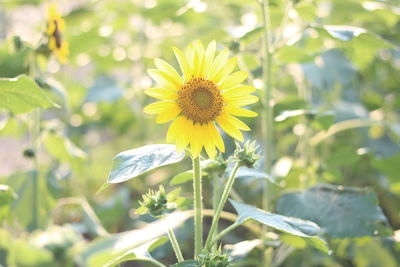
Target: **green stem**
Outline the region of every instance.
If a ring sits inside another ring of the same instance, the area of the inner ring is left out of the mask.
[[[178,243],[175,235],[172,229],[168,229],[168,236],[169,238],[174,251],[178,262],[180,262],[184,261],[181,250]]]
[[[201,175],[200,160],[198,156],[192,160],[193,162],[193,177],[194,199],[194,208],[195,212],[194,223],[195,232],[194,235],[195,241],[195,245],[194,258],[197,258],[200,253],[201,253],[202,249],[203,238],[202,237],[203,233],[202,216],[202,192]]]
[[[219,199],[219,180],[217,175],[213,174],[212,176],[213,184],[213,210],[217,210],[216,209],[218,205]],[[215,251],[217,250],[217,246],[215,244],[211,249],[213,250],[211,251]],[[217,232],[214,232],[214,234],[213,238],[216,236]],[[218,223],[216,227],[217,229],[218,232]]]
[[[226,228],[222,231],[213,237],[212,241],[210,243],[211,246],[217,243],[217,241],[227,234],[241,225],[243,223],[234,223]]]
[[[34,159],[33,157],[34,165],[34,171],[32,184],[33,188],[32,205],[32,214],[33,212],[32,225],[33,229],[36,229],[38,227],[39,209],[39,181],[40,177],[39,162],[40,137],[40,110],[35,108],[32,115],[33,119],[32,132],[32,146],[34,153]]]
[[[167,266],[157,260],[153,258],[150,258],[147,260],[157,266],[162,267],[167,267]]]
[[[272,81],[272,63],[273,55],[271,30],[269,8],[269,0],[261,0],[261,5],[264,29],[263,48],[263,73],[264,89],[262,97],[262,100],[264,107],[262,115],[264,156],[266,173],[270,174],[274,155],[273,140],[273,108],[271,104]],[[263,183],[262,206],[264,210],[269,210],[270,189],[266,180]],[[263,260],[264,262],[263,266],[270,266],[271,253],[264,248]],[[267,228],[263,225],[262,230],[262,238],[265,242]]]
[[[230,176],[227,181],[223,192],[217,208],[214,215],[212,223],[205,245],[206,248],[209,248],[212,240],[213,235],[216,230],[222,210],[226,202],[233,185],[236,175],[237,172],[240,166],[241,166],[239,162],[237,162],[234,167]]]

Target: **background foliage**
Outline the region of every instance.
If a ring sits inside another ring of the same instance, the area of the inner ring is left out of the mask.
[[[214,40],[231,49],[231,54],[238,57],[240,67],[251,72],[249,81],[262,93],[262,15],[258,1],[145,0],[120,1],[110,0],[96,1],[78,0],[57,2],[66,20],[65,38],[70,44],[69,64],[61,65],[53,58],[39,56],[35,83],[29,70],[32,52],[39,44],[46,28],[45,1],[37,0],[0,1],[0,77],[18,79],[0,80],[0,190],[0,266],[99,266],[110,259],[112,252],[131,250],[130,257],[146,259],[143,246],[156,258],[172,264],[175,260],[170,245],[162,238],[155,244],[146,242],[164,235],[167,227],[180,227],[177,236],[188,259],[192,253],[191,216],[185,212],[152,223],[151,217],[133,214],[141,194],[161,184],[168,185],[175,175],[190,169],[190,160],[154,170],[128,182],[110,186],[101,193],[95,194],[106,180],[111,167],[113,157],[122,151],[164,141],[166,126],[156,124],[141,111],[151,101],[142,92],[153,84],[145,71],[153,66],[152,57],[161,57],[177,66],[171,46],[183,47],[192,40],[199,39],[205,43]],[[312,0],[294,1],[272,0],[269,4],[276,48],[273,59],[274,149],[272,174],[243,172],[235,185],[235,198],[260,208],[261,200],[261,179],[270,179],[272,211],[313,221],[322,228],[332,255],[322,252],[305,239],[283,234],[270,234],[270,245],[274,247],[273,266],[323,266],[392,267],[400,265],[400,145],[400,75],[400,6],[397,0],[375,1],[351,0]],[[246,228],[239,228],[223,239],[235,257],[235,266],[258,266],[260,257],[258,234]],[[38,196],[34,186],[34,161],[30,154],[35,145],[34,108],[41,107],[39,166]],[[247,138],[256,139],[261,144],[262,133],[259,118],[246,121],[253,130]],[[179,180],[175,177],[173,184],[183,186],[183,192],[191,192],[191,184],[181,175]],[[206,179],[204,191],[205,207],[210,208],[210,185]],[[233,142],[227,138],[227,158],[235,148]],[[139,266],[139,262],[129,262],[123,266]],[[261,103],[254,109],[259,113],[263,107]],[[230,212],[235,213],[234,206],[229,206]]]

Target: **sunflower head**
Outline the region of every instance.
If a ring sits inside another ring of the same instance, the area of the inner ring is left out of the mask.
[[[48,37],[48,47],[56,56],[61,63],[67,63],[67,58],[69,54],[69,44],[65,41],[63,37],[63,33],[65,29],[65,22],[60,13],[59,13],[55,4],[49,4],[47,10],[48,8],[48,20],[47,29],[46,33]]]
[[[188,46],[184,52],[177,48],[173,48],[176,57],[182,73],[178,73],[171,65],[160,59],[155,59],[156,69],[148,70],[149,75],[155,80],[158,85],[152,88],[146,89],[145,93],[150,96],[161,100],[145,107],[144,111],[149,114],[158,114],[156,122],[161,123],[173,121],[169,127],[167,135],[167,142],[175,142],[179,151],[189,147],[192,157],[196,158],[204,148],[210,158],[215,158],[217,149],[224,153],[224,143],[218,130],[217,125],[229,135],[238,140],[243,141],[242,131],[249,131],[251,128],[235,117],[253,117],[258,115],[254,112],[241,107],[258,102],[258,97],[250,94],[255,91],[255,87],[240,84],[247,79],[247,71],[234,71],[237,63],[237,58],[228,58],[229,50],[224,48],[221,52],[216,52],[216,42],[212,40],[206,49],[200,41],[195,41]]]

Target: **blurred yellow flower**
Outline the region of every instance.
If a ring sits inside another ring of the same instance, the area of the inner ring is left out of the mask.
[[[60,62],[64,64],[68,62],[67,58],[69,54],[69,44],[63,38],[63,33],[65,29],[65,22],[60,13],[59,13],[55,4],[49,4],[47,10],[48,8],[48,24],[47,28],[48,42],[48,47],[56,56]]]
[[[236,68],[237,58],[228,58],[229,51],[225,48],[216,55],[216,45],[215,41],[210,42],[206,49],[200,41],[195,41],[186,48],[185,53],[174,47],[175,55],[182,71],[183,77],[168,63],[160,59],[155,59],[156,69],[148,70],[149,75],[158,83],[158,87],[146,89],[145,93],[150,96],[162,100],[151,104],[145,107],[144,111],[149,114],[158,114],[156,123],[163,123],[173,120],[168,130],[167,141],[176,143],[178,151],[181,151],[190,145],[191,154],[195,158],[199,155],[204,147],[209,157],[214,159],[217,149],[224,152],[224,143],[220,134],[216,127],[216,123],[228,134],[239,141],[243,141],[241,130],[246,131],[251,130],[248,126],[234,116],[247,117],[256,117],[257,113],[240,107],[258,102],[258,97],[250,94],[256,90],[255,87],[240,84],[247,79],[248,73],[244,71],[231,72]]]

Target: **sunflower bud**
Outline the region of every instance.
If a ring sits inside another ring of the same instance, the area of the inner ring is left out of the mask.
[[[160,184],[158,192],[150,189],[149,192],[143,195],[143,201],[139,201],[141,208],[137,209],[135,213],[140,215],[148,213],[154,217],[159,217],[167,213],[168,210],[177,208],[185,199],[178,196],[180,192],[180,188],[171,192],[167,194],[165,191],[164,187]]]
[[[258,151],[259,146],[256,146],[256,142],[255,141],[251,142],[247,140],[243,147],[240,146],[240,144],[236,143],[236,148],[234,154],[233,159],[239,162],[240,164],[249,168],[253,168],[258,160],[260,159],[260,155]]]
[[[221,248],[214,252],[209,252],[202,254],[199,255],[200,265],[198,266],[205,267],[224,267],[229,266],[229,258],[227,254],[221,252]]]

